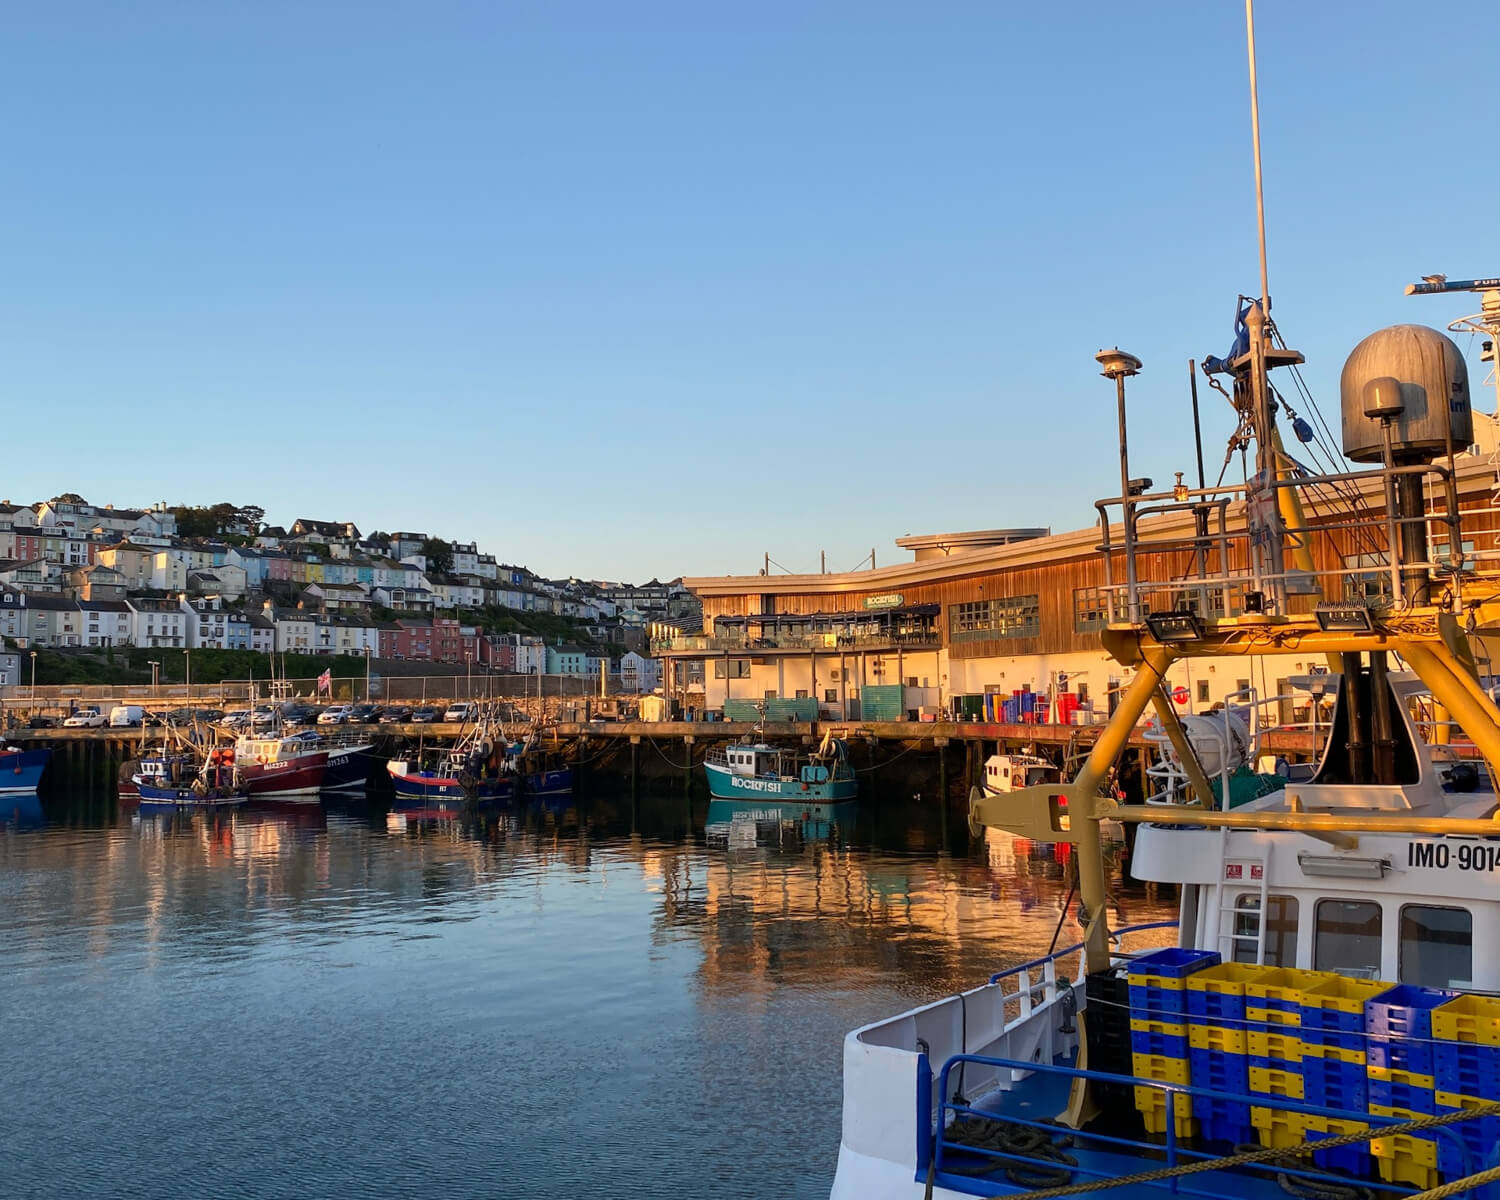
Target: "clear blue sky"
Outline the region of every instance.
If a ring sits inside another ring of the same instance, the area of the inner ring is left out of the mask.
[[[306,516],[460,537],[544,573],[629,578],[755,571],[765,550],[792,570],[845,569],[904,534],[1018,525],[1083,526],[1116,470],[1113,395],[1091,355],[1116,342],[1147,362],[1131,393],[1135,469],[1164,483],[1191,463],[1185,361],[1227,349],[1235,294],[1257,291],[1242,5],[1225,2],[1038,5],[999,3],[362,3],[91,3],[12,6],[1,48],[0,495],[24,502],[73,489],[98,502],[262,503],[273,523]],[[1363,334],[1396,320],[1442,323],[1465,310],[1461,298],[1404,299],[1401,285],[1423,273],[1500,274],[1500,248],[1483,215],[1500,190],[1495,143],[1478,119],[1493,106],[1493,22],[1394,2],[1353,5],[1263,0],[1257,11],[1274,310],[1332,422],[1342,358]],[[1222,458],[1227,412],[1205,392],[1210,463]]]

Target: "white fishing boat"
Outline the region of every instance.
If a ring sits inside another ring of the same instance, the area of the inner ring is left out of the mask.
[[[1500,959],[1487,953],[1500,935],[1500,821],[1493,768],[1500,763],[1500,714],[1481,639],[1500,632],[1500,510],[1458,503],[1459,457],[1472,439],[1467,364],[1444,333],[1408,324],[1377,331],[1352,350],[1341,375],[1342,453],[1356,468],[1315,473],[1284,451],[1271,372],[1303,361],[1281,341],[1262,300],[1240,301],[1240,335],[1230,355],[1201,362],[1238,411],[1236,443],[1256,450],[1244,482],[1155,492],[1130,477],[1124,441],[1124,385],[1141,363],[1117,349],[1098,355],[1122,410],[1121,493],[1099,502],[1108,617],[1102,644],[1129,676],[1108,723],[1073,777],[971,793],[970,826],[1071,845],[1078,868],[1080,943],[847,1035],[844,1043],[844,1106],[834,1198],[1183,1193],[1234,1200],[1277,1196],[1500,1195]],[[1283,666],[1292,655],[1325,663],[1332,711],[1305,770],[1268,770],[1257,748],[1253,695],[1238,709],[1183,719],[1163,681],[1173,663]],[[1181,888],[1173,945],[1159,949],[1161,928],[1109,930],[1102,828],[1109,820],[1135,825],[1134,878]],[[1112,773],[1127,744],[1143,737],[1159,749],[1146,802],[1121,803]],[[1500,332],[1500,279],[1445,286],[1485,291],[1492,336]]]

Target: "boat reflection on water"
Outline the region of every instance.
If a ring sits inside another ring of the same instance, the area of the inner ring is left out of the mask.
[[[20,792],[5,795],[0,800],[0,826],[8,826],[16,828],[29,828],[40,826],[44,820],[44,815],[40,797],[34,792],[29,793]]]
[[[705,825],[705,839],[708,846],[741,849],[832,840],[846,843],[853,830],[858,810],[857,802],[815,803],[759,801],[739,801],[714,799],[709,802]]]

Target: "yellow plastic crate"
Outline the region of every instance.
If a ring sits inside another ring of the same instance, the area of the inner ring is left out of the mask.
[[[1380,1160],[1393,1160],[1398,1164],[1412,1165],[1416,1168],[1435,1171],[1437,1163],[1437,1146],[1433,1139],[1405,1134],[1387,1135],[1371,1138],[1371,1153]],[[1410,1110],[1371,1103],[1367,1106],[1370,1114],[1409,1120],[1419,1119],[1427,1115]],[[1420,1184],[1420,1180],[1398,1174],[1393,1178]],[[1382,1173],[1387,1182],[1395,1181],[1382,1168]]]
[[[1187,1037],[1188,1027],[1183,1023],[1164,1022],[1132,1017],[1130,1021],[1130,1027],[1133,1032],[1145,1032],[1165,1036]]]
[[[1256,1130],[1261,1146],[1269,1148],[1300,1146],[1305,1140],[1304,1135],[1306,1118],[1301,1114],[1258,1106],[1251,1106],[1251,1123]]]
[[[1433,1037],[1437,1039],[1500,1047],[1500,999],[1470,994],[1458,997],[1432,1010],[1431,1016]]]
[[[1420,1090],[1433,1090],[1435,1086],[1435,1076],[1421,1074],[1372,1065],[1367,1068],[1367,1078],[1403,1085]]]
[[[1318,983],[1304,989],[1301,1002],[1304,1007],[1324,1009],[1359,1015],[1363,1013],[1366,1001],[1391,987],[1390,983],[1353,979],[1334,974]]]
[[[1299,1073],[1274,1069],[1251,1067],[1249,1071],[1249,1091],[1253,1094],[1271,1095],[1298,1100],[1304,1099],[1304,1080]]]
[[[1188,1034],[1190,1048],[1203,1049],[1224,1053],[1247,1054],[1248,1038],[1247,1032],[1242,1029],[1230,1029],[1218,1026],[1191,1025]]]
[[[1167,1131],[1167,1093],[1148,1086],[1135,1086],[1136,1109],[1142,1114],[1143,1122],[1148,1133],[1164,1135]],[[1176,1136],[1180,1139],[1196,1136],[1197,1125],[1192,1115],[1192,1097],[1185,1094],[1173,1094],[1172,1103]]]
[[[1366,1122],[1308,1114],[1303,1116],[1303,1125],[1306,1130],[1336,1136],[1341,1136],[1369,1130],[1371,1126]]]
[[[1427,1166],[1410,1157],[1402,1156],[1393,1157],[1377,1156],[1376,1161],[1382,1180],[1387,1183],[1403,1183],[1424,1191],[1438,1186],[1439,1176],[1435,1166]]]
[[[1303,1055],[1303,1049],[1300,1037],[1292,1034],[1270,1032],[1251,1029],[1248,1034],[1248,1052],[1252,1055],[1256,1055],[1288,1062],[1300,1062]]]
[[[1252,1005],[1247,1002],[1246,1011],[1247,1022],[1252,1026],[1258,1025],[1263,1026],[1272,1025],[1286,1027],[1300,1027],[1300,1010],[1294,1011],[1275,1009]]]
[[[1185,982],[1185,978],[1175,978],[1150,974],[1137,974],[1131,973],[1128,978],[1128,983],[1133,986],[1154,986],[1160,988],[1174,990],[1183,990]]]
[[[1187,988],[1193,990],[1240,996],[1244,995],[1246,983],[1260,979],[1267,972],[1280,969],[1259,964],[1221,963],[1215,966],[1187,975]]]
[[[1170,1083],[1185,1084],[1189,1083],[1189,1060],[1159,1055],[1132,1054],[1133,1073],[1137,1078],[1156,1080]]]
[[[1352,1064],[1365,1065],[1367,1061],[1367,1053],[1363,1050],[1349,1050],[1341,1047],[1320,1045],[1304,1042],[1301,1051],[1303,1058],[1318,1058]]]
[[[1250,1002],[1272,1000],[1300,1006],[1303,992],[1329,981],[1332,973],[1300,970],[1292,968],[1275,968],[1257,980],[1247,982],[1245,991],[1248,1009]]]

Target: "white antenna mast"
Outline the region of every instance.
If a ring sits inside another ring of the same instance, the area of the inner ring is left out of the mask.
[[[1256,195],[1262,304],[1264,312],[1268,315],[1272,307],[1268,283],[1265,219],[1258,98],[1257,68],[1253,0],[1246,0],[1246,17],[1255,187]]]

